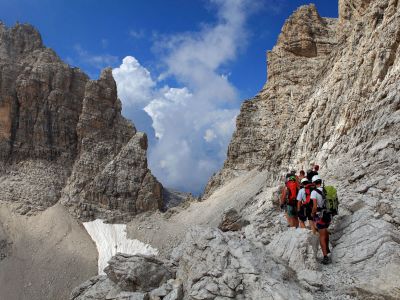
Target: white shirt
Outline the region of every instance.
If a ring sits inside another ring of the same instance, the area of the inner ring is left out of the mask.
[[[298,201],[300,201],[304,202],[306,199],[306,197],[305,188],[301,188],[298,193],[297,198]]]
[[[324,199],[323,199],[322,195],[321,195],[317,192],[314,190],[311,193],[311,199],[316,199],[317,201],[317,205],[319,208],[323,208],[325,205]],[[323,191],[323,188],[321,187],[319,187],[318,190]]]

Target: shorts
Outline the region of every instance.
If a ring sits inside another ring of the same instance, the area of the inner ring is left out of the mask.
[[[303,222],[306,222],[307,219],[311,221],[313,220],[312,213],[312,206],[307,204],[308,205],[302,205],[299,211],[298,210],[298,215],[299,219]]]
[[[324,229],[328,228],[331,222],[331,214],[327,212],[320,212],[318,216],[318,213],[314,219],[314,221],[316,225],[317,229]]]
[[[297,205],[293,205],[293,206],[288,204],[286,209],[287,209],[288,218],[289,217],[297,217]]]

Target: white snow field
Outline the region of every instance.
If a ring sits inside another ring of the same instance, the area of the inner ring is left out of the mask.
[[[98,261],[98,274],[105,274],[103,270],[107,266],[109,259],[118,252],[130,254],[158,255],[158,250],[153,248],[149,245],[135,239],[127,239],[126,226],[125,224],[110,224],[104,223],[100,218],[90,222],[84,222],[83,225],[95,243],[99,254]]]

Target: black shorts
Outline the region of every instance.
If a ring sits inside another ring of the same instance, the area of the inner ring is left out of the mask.
[[[332,218],[330,213],[324,212],[323,213],[317,214],[317,215],[314,219],[314,221],[316,224],[317,229],[324,229],[328,228],[331,222]]]
[[[303,205],[301,206],[299,211],[298,212],[298,217],[302,222],[306,222],[307,219],[312,221],[313,220],[312,213],[312,206],[307,204],[308,205]]]

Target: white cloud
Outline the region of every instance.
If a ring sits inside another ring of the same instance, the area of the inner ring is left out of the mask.
[[[216,140],[217,136],[213,130],[211,129],[207,129],[205,133],[204,138],[207,142],[212,142],[215,138]]]
[[[192,96],[186,88],[170,88],[166,87],[161,89],[159,93],[159,97],[151,101],[144,109],[152,119],[152,125],[155,131],[156,137],[160,139],[163,138],[166,128],[165,124],[168,124],[169,129],[174,130],[174,127],[181,126],[175,122],[181,117],[180,114],[188,110],[187,104]]]
[[[199,32],[180,34],[163,38],[155,44],[160,58],[166,67],[165,73],[153,77],[158,79],[157,83],[151,79],[150,73],[131,57],[125,58],[121,66],[113,71],[117,83],[121,100],[127,105],[138,104],[151,118],[157,141],[149,150],[149,162],[151,170],[165,186],[188,191],[201,192],[210,175],[221,167],[226,155],[226,149],[234,129],[235,119],[239,109],[239,101],[236,88],[229,82],[229,78],[220,71],[222,67],[226,68],[236,57],[239,51],[246,45],[247,35],[245,28],[245,20],[254,7],[254,1],[246,0],[209,0],[218,10],[218,19],[216,24],[204,25]],[[177,88],[166,86],[158,89],[159,81],[172,78],[184,86]]]
[[[118,90],[118,94],[125,107],[126,108],[139,105],[142,109],[153,97],[153,91],[156,85],[156,84],[152,79],[149,71],[145,68],[132,56],[126,56],[123,60],[121,65],[113,70],[113,75],[116,81]]]

